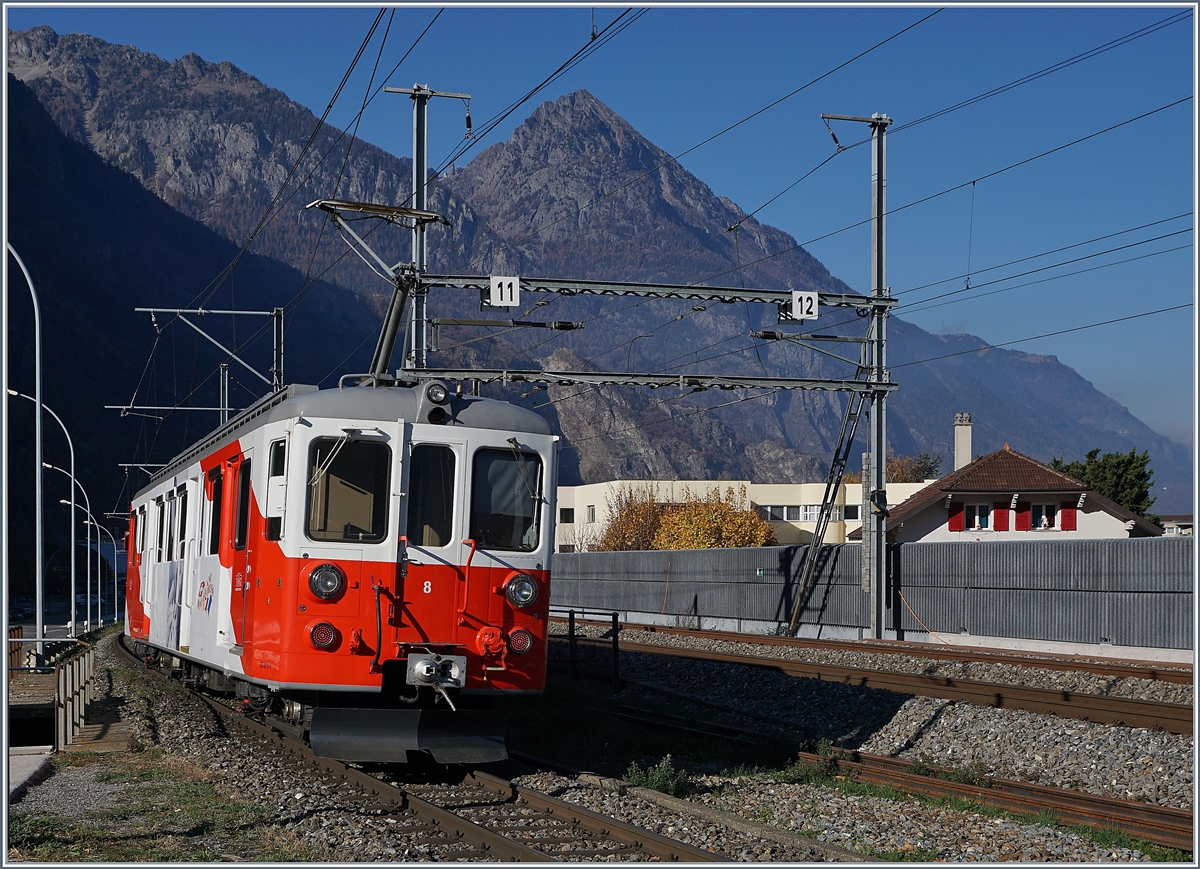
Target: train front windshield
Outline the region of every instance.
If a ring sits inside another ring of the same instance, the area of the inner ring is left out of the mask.
[[[390,448],[385,444],[350,440],[346,438],[317,438],[311,444],[308,471],[308,502],[306,532],[310,539],[323,541],[378,542],[386,537]]]
[[[538,522],[542,483],[542,463],[539,455],[515,450],[483,449],[475,454],[474,461],[470,527],[472,537],[481,549],[530,552],[538,548],[539,538]]]

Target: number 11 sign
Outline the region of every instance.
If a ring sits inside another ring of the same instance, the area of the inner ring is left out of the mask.
[[[490,291],[488,305],[495,307],[512,307],[519,306],[519,296],[520,290],[518,277],[508,277],[490,276]]]

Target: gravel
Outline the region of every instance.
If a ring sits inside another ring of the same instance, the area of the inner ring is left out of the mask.
[[[624,678],[658,685],[737,710],[725,719],[761,729],[774,729],[809,745],[823,738],[843,748],[958,767],[975,766],[987,775],[1075,789],[1094,794],[1183,808],[1194,806],[1193,738],[1144,728],[1118,727],[1010,709],[995,708],[792,677],[777,671],[755,667],[622,652],[621,673]],[[943,662],[959,668],[959,677],[985,679],[980,673],[1001,674],[1019,670],[1017,685],[1064,689],[1073,684],[1110,685],[1119,681],[1124,696],[1155,701],[1169,695],[1173,702],[1191,702],[1191,686],[1140,679],[1107,680],[1093,675],[1032,668],[929,661],[898,655],[831,651],[838,666],[899,668],[895,658],[904,658],[940,674]],[[631,632],[631,641],[727,652],[753,651],[761,657],[773,657],[776,651],[801,651],[808,655],[826,651],[728,642],[646,632]],[[603,636],[605,629],[590,625],[585,628],[591,636]],[[596,654],[594,648],[579,647],[581,654]],[[607,662],[607,649],[597,660]]]
[[[1049,688],[1065,691],[1191,705],[1193,701],[1193,685],[1125,676],[1113,678],[1079,671],[1038,668],[1036,656],[1030,656],[1028,666],[924,658],[900,653],[878,653],[849,649],[809,648],[747,642],[737,642],[625,628],[620,635],[630,643],[695,649],[728,654],[746,655],[809,663],[969,680],[1035,688]],[[610,636],[609,628],[589,624],[576,627],[576,634],[596,638]],[[566,634],[566,624],[551,622],[551,633]],[[1172,665],[1160,665],[1161,670],[1177,669]]]
[[[767,669],[622,653],[622,672],[627,678],[656,683],[738,709],[727,720],[783,728],[800,740],[824,736],[839,744],[872,752],[958,765],[981,764],[989,774],[1186,807],[1192,806],[1192,739],[1148,730],[1114,727],[792,678]],[[831,847],[852,849],[869,857],[959,861],[1135,861],[1147,859],[1139,851],[1109,848],[1060,830],[923,804],[849,795],[827,788],[782,782],[766,774],[731,777],[713,769],[695,772],[694,812],[660,795],[525,767],[499,770],[520,784],[741,861],[813,861],[844,858],[843,851],[824,856],[818,846],[774,835],[750,835],[737,828],[751,822],[806,835]],[[256,738],[229,739],[217,715],[173,686],[136,691],[129,680],[156,679],[149,673],[116,678],[111,692],[126,697],[125,711],[136,746],[152,746],[202,763],[232,792],[270,807],[277,823],[294,831],[332,861],[434,861],[447,847],[395,829],[404,822],[373,809],[341,781],[296,766],[290,755]],[[11,811],[45,811],[67,816],[95,806],[106,797],[84,768],[63,770],[35,787]],[[111,637],[100,644],[97,671],[115,662]],[[723,819],[719,812],[745,819],[739,824]]]

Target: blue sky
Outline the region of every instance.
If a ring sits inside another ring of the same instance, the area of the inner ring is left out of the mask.
[[[1193,16],[986,100],[902,131],[901,126],[1163,21],[1188,7],[1139,5],[1126,8],[949,8],[681,159],[682,166],[749,212],[757,209],[827,157],[834,147],[820,112],[860,115],[883,112],[895,119],[889,141],[889,207],[893,209],[962,184],[967,186],[893,214],[888,223],[889,285],[906,302],[965,287],[969,262],[974,290],[949,297],[963,301],[899,314],[933,332],[970,332],[996,344],[1192,302],[1194,294],[1195,108],[1193,99],[1195,24]],[[923,18],[936,8],[683,8],[655,7],[513,114],[477,150],[505,137],[541,102],[584,87],[667,152],[678,155]],[[173,59],[192,51],[211,61],[227,60],[321,114],[380,7],[296,8],[60,8],[7,5],[5,22],[12,30],[47,24],[59,32],[84,32]],[[388,84],[469,92],[476,128],[531,88],[587,42],[594,22],[604,29],[625,7],[446,8]],[[1192,440],[1194,393],[1194,308],[1183,309],[1015,345],[1015,349],[1055,355],[1156,430],[1184,443]],[[869,216],[870,152],[848,150],[756,214],[807,243]],[[864,226],[805,245],[830,270],[857,290],[869,291],[869,232]],[[411,102],[399,95],[381,95],[368,107],[359,135],[396,154],[410,154]],[[436,7],[398,7],[378,67],[390,71],[438,12]],[[430,156],[434,165],[463,138],[463,105],[442,99],[431,110]],[[381,26],[329,119],[344,127],[359,108],[381,41]],[[989,178],[983,176],[1149,112],[1154,114]],[[984,287],[987,281],[1081,257],[1088,259]],[[858,141],[865,130],[843,123],[834,127],[843,145]],[[997,269],[986,269],[1072,245],[1068,251]]]

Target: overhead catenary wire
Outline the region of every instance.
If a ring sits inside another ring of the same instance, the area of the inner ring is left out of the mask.
[[[204,302],[211,297],[227,278],[273,216],[273,210],[307,154],[367,47],[387,9],[379,9],[369,29],[322,115],[313,129],[297,157],[252,231],[233,258],[211,282],[184,307],[203,307]],[[151,357],[157,348],[157,340],[151,351]]]
[[[271,204],[260,220],[260,228],[264,221],[268,222],[280,213],[283,206],[294,197],[313,176],[316,170],[332,152],[346,134],[345,130],[340,131],[332,144],[319,158],[303,180],[284,198],[280,200],[280,195],[287,187],[288,182],[302,161],[304,154],[311,145],[337,100],[340,94],[370,41],[385,10],[381,10],[368,33],[329,104],[307,141],[301,154],[293,163],[286,179],[279,187]],[[367,107],[382,90],[388,78],[395,73],[437,21],[444,9],[439,10],[416,38],[401,58],[393,67],[384,80],[365,100],[362,107],[353,119],[357,131],[357,123],[365,112]],[[284,305],[285,309],[291,308],[292,314],[287,326],[289,330],[297,306],[300,300],[310,287],[314,284],[347,254],[342,254],[327,268],[322,271],[320,275],[309,280],[313,261],[316,255],[316,246],[314,245],[305,278],[305,282],[297,293]],[[252,237],[231,263],[222,271],[222,277],[214,280],[222,280],[230,274],[237,261],[253,241]],[[270,324],[265,324],[247,339],[246,344],[252,343],[263,335],[271,328]],[[376,70],[372,72],[372,81],[378,66],[386,42],[387,34],[385,30],[385,35],[380,47],[375,66]],[[349,145],[338,177],[340,178],[344,172],[349,156]],[[389,18],[388,28],[390,31],[391,21]],[[215,287],[210,283],[210,287],[215,291]],[[135,399],[138,390],[135,388]]]
[[[498,250],[487,254],[492,256],[516,246],[548,229],[577,216],[589,207],[624,190],[670,165],[677,163],[681,158],[739,127],[761,114],[793,97],[815,84],[883,46],[938,14],[943,9],[939,8],[841,63],[767,105],[731,124],[696,144],[614,188],[605,192],[570,212],[539,226],[525,235],[503,245]],[[465,274],[482,263],[483,257],[470,263],[456,274]]]
[[[957,303],[973,301],[985,297],[1061,279],[1156,257],[1175,252],[1192,249],[1193,245],[1189,244],[1168,248],[1150,253],[1063,274],[985,292],[972,297],[952,299],[931,304],[916,303],[920,305],[906,312],[915,313]]]
[[[886,211],[883,216],[891,216],[959,190],[979,181],[994,177],[1134,123],[1174,107],[1193,100],[1193,96],[1189,95],[1050,149],[1031,156],[993,171]],[[811,245],[872,222],[873,216],[864,219],[761,257],[742,266],[746,267],[770,260],[782,255]],[[731,268],[705,278],[707,282],[734,272],[737,268]]]
[[[912,121],[891,127],[888,132],[891,136],[996,96],[1099,55],[1186,19],[1192,12],[1185,11],[1124,35],[1087,51],[1046,67],[967,99],[927,114]],[[835,144],[835,151],[799,178],[745,216],[735,226],[752,217],[785,194],[841,153],[871,142],[870,136],[847,146],[841,145],[826,119],[825,124]]]
[[[680,158],[801,92],[809,87],[879,48],[936,15],[942,10],[938,9],[878,42],[835,67],[811,80],[805,84],[693,146],[627,183],[586,204],[574,213],[579,213],[594,203],[623,189],[672,163],[677,162]],[[541,226],[525,237],[506,244],[501,249],[510,248],[565,219],[569,219],[572,215],[567,215],[557,221]],[[325,274],[345,256],[345,252],[318,276],[314,281]],[[560,66],[560,70],[548,77],[548,82],[569,64],[578,54]],[[468,266],[468,270],[479,263],[475,262]],[[453,157],[447,161],[447,165],[457,158]],[[556,335],[548,337],[546,341],[555,339]],[[478,139],[472,139],[469,144],[473,144]]]
[[[993,89],[970,99],[938,111],[917,120],[904,125],[897,129],[905,129],[910,128],[926,121],[931,120],[936,117],[940,117],[952,111],[960,109],[978,102],[1029,82],[1058,71],[1081,61],[1097,55],[1118,46],[1150,33],[1181,20],[1189,13],[1183,13],[1183,14],[1170,17],[1140,30],[1124,36],[1091,50],[1035,72],[1014,81]],[[976,183],[980,180],[992,177],[1010,169],[1012,169],[1031,161],[1046,156],[1062,149],[1087,140],[1101,134],[1118,128],[1127,123],[1131,123],[1156,112],[1177,104],[1183,100],[1177,102],[1129,120],[1107,128],[1098,132],[1050,150],[1017,163],[972,180],[966,183],[971,185],[973,190]],[[747,264],[740,263],[740,254],[738,257],[738,261],[734,268],[710,276],[695,283],[706,283],[717,278],[728,274],[736,270],[740,274],[746,265],[752,265],[793,250],[812,244],[816,241],[822,240],[840,232],[860,226],[871,221],[869,219],[851,225],[833,233],[827,234],[816,239],[793,246],[777,253],[766,256]],[[963,184],[946,190],[933,196],[918,201],[887,212],[889,214],[896,212],[928,200],[939,195],[944,195],[955,190],[960,189],[967,184]],[[800,180],[802,180],[810,175],[822,166],[829,162],[832,156],[825,159],[822,163],[804,175]],[[747,219],[751,215],[748,215],[728,229],[734,229]],[[871,140],[865,139],[860,142],[855,144],[862,144]],[[838,153],[845,149],[839,145]],[[559,336],[551,336],[547,341]],[[610,195],[614,191],[610,191],[610,193],[606,193],[605,196]],[[535,233],[539,231],[546,227],[540,227]],[[639,176],[635,181],[646,176]],[[795,181],[788,189],[795,186]],[[685,150],[680,156],[687,153]],[[650,171],[655,171],[662,166]],[[775,196],[771,201],[779,196]],[[760,206],[760,208],[765,207],[765,203],[764,206]],[[617,188],[618,190],[624,188]],[[618,346],[625,346],[623,344]],[[599,358],[598,356],[592,358]],[[759,112],[766,110],[763,109]],[[588,207],[586,204],[584,207]],[[612,352],[611,350],[606,352]]]
[[[892,369],[927,363],[956,356],[977,353],[1048,337],[1071,333],[1192,307],[1192,302],[1181,304],[1104,321],[1004,342],[984,345],[985,346],[896,365],[889,365]],[[636,425],[598,435],[593,435],[575,440],[563,449],[577,448],[580,443],[637,429],[642,429],[734,405],[767,397],[778,392],[778,388],[771,388],[762,393],[732,400],[719,405],[696,409],[694,412],[665,420]]]
[[[641,9],[628,20],[621,23],[623,19],[634,10],[630,7],[623,11],[617,18],[598,33],[594,33],[586,43],[552,73],[522,96],[481,125],[478,131],[474,131],[471,137],[459,143],[432,174],[437,177],[478,144],[478,140],[485,137],[518,108],[558,78],[580,63],[648,12],[650,9]]]

